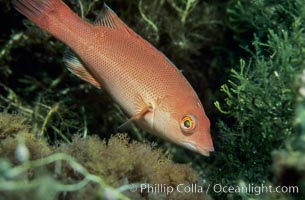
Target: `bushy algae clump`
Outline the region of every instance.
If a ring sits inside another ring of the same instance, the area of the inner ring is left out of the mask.
[[[202,185],[202,180],[200,180],[197,173],[193,170],[189,164],[176,164],[168,158],[163,155],[161,150],[153,149],[151,144],[147,143],[130,142],[126,134],[119,134],[111,138],[107,143],[94,136],[89,136],[86,138],[82,138],[75,136],[70,144],[64,143],[51,146],[43,139],[36,139],[33,134],[29,133],[27,125],[22,125],[25,119],[20,116],[4,113],[0,113],[0,134],[4,136],[0,139],[0,175],[0,197],[6,199],[24,198],[31,199],[38,199],[45,198],[45,193],[42,191],[48,190],[49,199],[59,198],[60,199],[90,199],[115,197],[119,199],[127,199],[126,197],[133,199],[158,199],[163,198],[184,199],[188,198],[195,199],[210,199],[202,193],[191,193],[174,191],[168,194],[164,192],[148,193],[145,190],[129,191],[130,188],[136,188],[143,184],[160,184],[175,187],[179,184],[183,184],[187,185],[196,184]],[[5,123],[8,119],[12,123]]]
[[[300,164],[287,161],[287,155],[279,153],[280,149],[285,149],[297,132],[294,123],[298,84],[297,80],[305,66],[305,41],[304,22],[305,18],[304,5],[301,1],[235,1],[228,9],[228,19],[232,30],[239,34],[236,38],[244,51],[243,55],[244,59],[240,59],[239,67],[233,68],[227,84],[222,85],[221,90],[226,96],[223,103],[215,102],[215,106],[223,113],[231,117],[217,123],[220,138],[219,153],[216,152],[216,165],[223,166],[219,169],[222,175],[218,176],[215,172],[211,172],[211,181],[220,181],[225,185],[258,184],[275,185],[285,185],[285,183],[275,181],[274,173],[280,176],[283,166],[291,164],[295,167]],[[265,197],[275,199],[278,195],[283,198],[298,197],[298,194],[292,192],[273,195]],[[252,194],[236,194],[242,198],[259,198]],[[288,184],[298,185],[300,190],[304,191],[304,185],[298,183],[296,179]],[[291,153],[292,159],[297,159]],[[298,155],[303,157],[303,152]],[[288,16],[284,20],[283,15]]]
[[[295,127],[296,134],[292,138],[286,145],[284,149],[273,152],[273,167],[275,175],[275,183],[281,185],[290,186],[297,185],[299,189],[299,193],[295,196],[300,199],[305,198],[305,144],[305,95],[304,91],[305,85],[305,73],[304,69],[302,74],[299,78],[299,93],[297,98],[296,114],[295,118],[293,122]]]

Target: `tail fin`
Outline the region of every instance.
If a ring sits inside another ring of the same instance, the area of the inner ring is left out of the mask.
[[[44,29],[48,29],[47,25],[50,21],[50,17],[49,15],[53,13],[58,9],[56,8],[63,6],[62,4],[64,4],[59,0],[13,0],[12,2],[16,9],[17,10],[22,14],[39,26]]]
[[[13,0],[12,2],[15,7],[18,11],[36,24],[41,28],[45,30],[54,36],[68,45],[72,43],[73,33],[77,34],[79,31],[86,32],[85,30],[88,29],[88,24],[75,14],[65,3],[60,0]]]

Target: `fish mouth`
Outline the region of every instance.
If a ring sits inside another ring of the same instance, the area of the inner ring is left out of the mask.
[[[203,155],[208,157],[211,154],[209,153],[214,151],[214,147],[213,146],[206,148],[200,148],[193,144],[188,142],[182,142],[182,146],[192,151],[197,152]]]

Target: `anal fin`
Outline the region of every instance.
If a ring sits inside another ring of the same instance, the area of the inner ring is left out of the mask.
[[[90,83],[96,87],[100,89],[101,87],[100,83],[98,83],[94,77],[88,72],[86,68],[80,60],[69,50],[67,50],[64,55],[64,60],[69,71],[70,71],[81,79]]]

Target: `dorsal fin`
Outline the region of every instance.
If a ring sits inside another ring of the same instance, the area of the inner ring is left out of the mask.
[[[80,60],[70,51],[72,50],[67,50],[64,54],[64,60],[69,71],[70,71],[81,79],[86,81],[90,83],[96,87],[100,89],[101,87],[101,86],[95,79],[87,70]]]
[[[122,32],[129,35],[135,39],[143,44],[142,47],[144,48],[148,48],[148,50],[152,50],[151,52],[163,57],[166,59],[167,59],[164,55],[148,42],[140,37],[140,36],[125,24],[117,15],[111,8],[104,3],[104,6],[102,10],[95,20],[95,25],[99,25],[105,27],[114,29]]]
[[[94,24],[106,27],[116,29],[114,28],[118,28],[117,23],[121,21],[116,19],[120,19],[118,17],[111,8],[106,5],[106,3],[104,3],[104,6],[102,10],[95,20]]]
[[[114,29],[124,31],[129,34],[133,34],[137,35],[134,31],[129,28],[117,15],[105,2],[104,5],[104,6],[101,12],[100,13],[97,17],[94,23],[96,25],[98,25]]]

